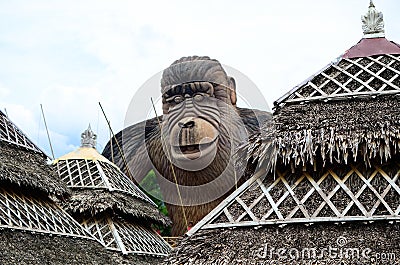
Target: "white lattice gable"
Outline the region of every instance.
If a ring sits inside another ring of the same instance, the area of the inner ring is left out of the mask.
[[[69,236],[78,237],[92,238],[86,230],[62,209],[53,202],[47,199],[43,200],[17,192],[0,188],[0,227],[14,229],[27,230],[27,231]]]
[[[308,172],[303,172],[299,174],[293,174],[289,172],[277,172],[275,179],[271,174],[263,179],[258,177],[247,182],[238,190],[229,197],[187,233],[191,235],[200,229],[208,229],[230,227],[267,225],[274,224],[329,222],[367,221],[386,220],[400,220],[400,166],[397,162],[384,166],[376,166],[371,170],[361,173],[362,166],[349,166],[346,172],[337,173],[332,169],[328,169],[322,174],[314,175]]]
[[[97,160],[75,159],[70,159],[66,160],[58,160],[56,165],[60,178],[71,188],[103,188],[112,191],[116,190],[124,192],[148,202],[154,205],[154,202],[146,195],[125,175],[117,168],[109,163]]]
[[[400,94],[400,55],[393,55],[387,54],[385,55],[379,55],[360,58],[343,58],[336,62],[332,63],[316,74],[301,84],[277,101],[275,104],[281,106],[287,103],[301,103],[318,100],[326,100],[345,99],[350,97],[371,96],[375,96],[387,94]]]
[[[55,161],[60,178],[71,188],[78,192],[81,190],[99,190],[112,196],[114,191],[122,192],[127,196],[133,196],[144,201],[140,203],[150,203],[155,207],[157,207],[153,201],[146,195],[125,175],[113,164],[97,152],[95,145],[96,135],[91,131],[90,126],[82,135],[82,146],[77,150],[63,156]],[[125,216],[119,216],[116,212],[109,214],[104,212],[88,217],[79,217],[78,220],[91,234],[95,238],[107,249],[120,252],[124,254],[132,254],[162,256],[167,256],[171,249],[169,244],[151,228],[151,223],[147,223],[143,220],[133,220]]]
[[[127,222],[118,218],[112,218],[108,216],[101,218],[92,217],[83,221],[82,224],[87,230],[91,232],[94,237],[99,241],[108,249],[122,252],[124,254],[138,254],[160,256],[167,256],[171,249],[170,245],[166,242],[153,230],[137,224]]]
[[[4,113],[0,111],[0,141],[5,141],[34,151],[42,153],[42,152],[21,130],[12,122],[9,119]]]

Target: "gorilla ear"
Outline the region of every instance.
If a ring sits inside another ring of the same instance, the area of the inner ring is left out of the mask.
[[[232,77],[228,77],[229,79],[229,86],[231,89],[230,97],[232,105],[236,105],[237,100],[236,91],[236,82],[234,78]]]

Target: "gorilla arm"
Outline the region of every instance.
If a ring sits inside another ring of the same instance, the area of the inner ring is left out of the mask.
[[[157,139],[159,134],[159,125],[156,116],[155,118],[149,119],[130,126],[117,133],[115,136],[122,151],[129,169],[129,173],[116,143],[114,137],[107,144],[103,151],[102,155],[118,166],[122,171],[136,183],[141,181],[153,167],[147,151],[146,142],[148,143]],[[162,121],[162,115],[158,119]]]

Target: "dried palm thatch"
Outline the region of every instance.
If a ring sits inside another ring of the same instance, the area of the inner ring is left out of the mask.
[[[296,225],[291,224],[283,227],[278,226],[246,227],[231,229],[201,230],[189,237],[184,238],[163,263],[167,264],[216,265],[233,265],[280,264],[398,264],[398,258],[400,254],[400,227],[399,223],[389,224],[387,222],[357,223],[333,224],[320,223],[309,225]],[[377,260],[377,255],[386,254],[387,260]],[[329,248],[334,249],[329,252]]]
[[[15,145],[0,141],[0,181],[7,182],[15,185],[45,193],[46,194],[53,194],[57,196],[63,196],[68,194],[68,190],[66,186],[60,183],[58,176],[46,162],[41,153],[37,153],[17,146]]]
[[[188,232],[186,237],[166,260],[165,264],[382,264],[399,264],[400,208],[399,164],[400,144],[400,46],[384,38],[383,19],[382,13],[378,12],[371,1],[368,13],[363,18],[364,39],[336,60],[277,100],[274,104],[273,123],[267,123],[260,133],[250,138],[250,144],[242,148],[248,158],[275,166],[273,172],[265,172],[268,167],[264,166],[250,179],[233,193]]]
[[[36,233],[36,234],[17,230],[13,231],[7,229],[0,231],[0,247],[1,251],[0,258],[1,264],[8,265],[20,264],[21,265],[37,265],[48,264],[57,265],[72,264],[76,265],[87,264],[127,264],[148,265],[157,264],[160,259],[146,256],[128,255],[123,256],[111,251],[106,250],[99,244],[92,240],[79,238],[52,236],[45,234]]]
[[[274,144],[277,156],[275,162],[287,165],[303,167],[308,164],[315,165],[315,160],[321,157],[323,165],[334,162],[348,163],[349,159],[356,161],[364,161],[368,166],[371,159],[378,158],[384,161],[399,152],[400,144],[400,52],[399,45],[390,42],[384,38],[364,40],[351,49],[362,53],[362,57],[349,57],[347,52],[338,60],[329,64],[316,74],[306,80],[275,102],[274,117],[275,127]],[[267,123],[265,128],[259,135],[252,138],[247,150],[250,157],[262,159],[262,155],[270,148],[268,138],[271,134]],[[395,51],[387,47],[396,47]],[[381,43],[376,47],[376,42]]]
[[[158,209],[149,203],[123,193],[118,191],[111,192],[103,189],[99,190],[89,189],[75,189],[68,201],[63,203],[63,208],[72,215],[76,217],[89,217],[104,213],[109,214],[112,216],[124,216],[129,219],[138,220],[145,223],[152,223],[166,226],[170,226],[170,220],[164,215],[159,212]]]
[[[106,251],[98,243],[94,237],[54,202],[49,195],[55,195],[60,199],[67,194],[67,187],[61,184],[56,172],[46,163],[46,156],[18,129],[4,115],[0,115],[1,122],[0,127],[1,132],[0,149],[0,232],[0,264],[96,264],[105,263],[109,264],[124,263],[124,258],[118,257],[114,253]],[[144,259],[140,259],[134,264],[153,264]]]
[[[284,164],[292,162],[297,165],[313,164],[318,154],[323,159],[323,163],[330,162],[347,163],[350,155],[355,162],[360,159],[368,164],[371,159],[378,157],[382,160],[386,160],[394,154],[398,153],[400,148],[400,98],[396,96],[387,96],[373,99],[369,98],[352,99],[327,103],[319,102],[300,105],[291,105],[275,113],[275,121],[277,129],[277,137],[276,141],[278,154]]]
[[[386,161],[400,152],[400,97],[395,95],[373,98],[353,98],[342,101],[336,101],[324,102],[320,101],[303,104],[286,105],[283,109],[277,109],[274,115],[275,129],[274,133],[275,138],[274,143],[276,150],[276,162],[296,167],[315,164],[317,159],[322,159],[323,165],[335,163],[346,163],[350,161],[364,161],[368,166],[373,159],[378,158],[382,161]],[[270,141],[262,133],[250,139],[252,143],[247,147],[249,155],[258,158],[271,151]],[[269,131],[269,128],[264,128],[264,134]],[[272,127],[268,123],[266,126]]]
[[[113,164],[97,152],[95,145],[96,136],[90,127],[81,135],[82,146],[77,150],[63,156],[55,161],[54,167],[58,170],[60,177],[73,191],[72,196],[66,201],[61,202],[63,207],[106,249],[118,253],[124,257],[140,255],[164,257],[170,252],[171,248],[152,227],[153,223],[165,226],[171,225],[169,219],[158,211],[157,207],[146,194],[145,194]]]

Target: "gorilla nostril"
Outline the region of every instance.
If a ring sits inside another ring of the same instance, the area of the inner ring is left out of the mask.
[[[195,126],[195,122],[193,121],[189,121],[184,123],[180,122],[179,121],[178,126],[181,128],[193,128]]]
[[[185,129],[186,128],[191,128],[195,126],[195,122],[194,121],[190,121],[184,124]]]

